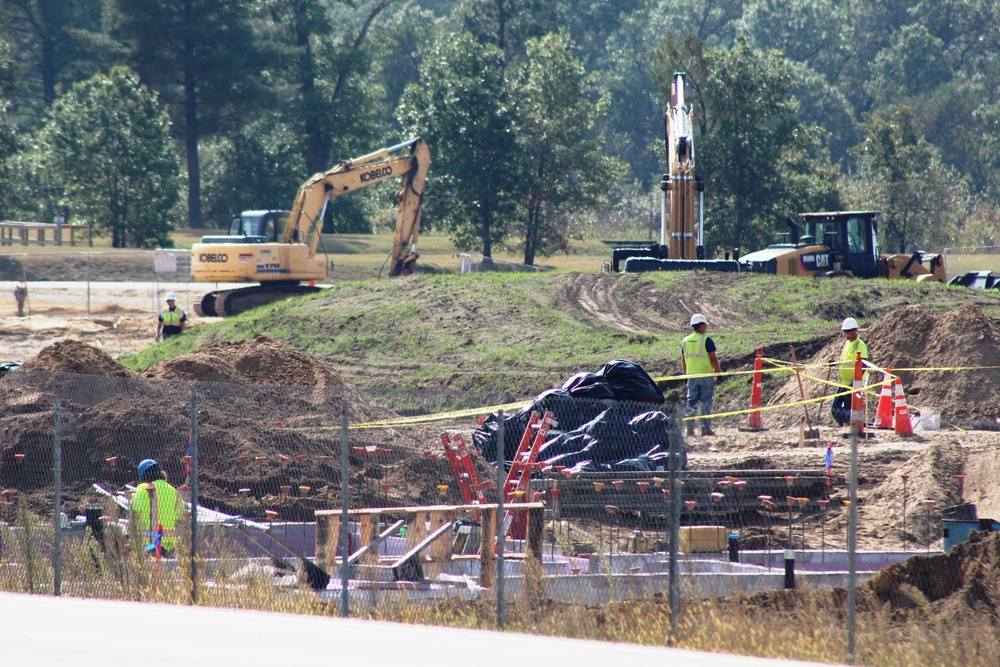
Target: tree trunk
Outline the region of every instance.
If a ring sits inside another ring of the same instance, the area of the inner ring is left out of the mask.
[[[483,242],[483,258],[487,257],[491,258],[491,215],[488,206],[484,205],[480,210],[481,231]]]
[[[193,45],[189,41],[185,46],[186,55],[184,69],[185,129],[185,137],[188,178],[188,223],[191,228],[199,229],[203,227],[200,193],[200,166],[198,148],[199,139],[198,132],[197,79],[192,71]]]
[[[537,252],[541,210],[541,205],[536,201],[532,201],[528,207],[528,219],[524,242],[525,246],[524,257],[524,263],[527,265],[534,265],[534,260]]]
[[[55,41],[51,35],[45,34],[41,34],[41,59],[43,96],[43,100],[46,108],[50,108],[56,99]]]
[[[294,23],[296,44],[300,50],[298,62],[299,86],[302,99],[303,117],[303,130],[306,147],[306,159],[307,169],[310,174],[326,170],[329,164],[329,140],[323,129],[321,118],[323,104],[315,85],[315,64],[310,42],[311,32],[306,14],[307,8],[301,3],[294,8]]]

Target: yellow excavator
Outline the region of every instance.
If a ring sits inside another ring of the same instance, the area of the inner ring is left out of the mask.
[[[911,254],[881,254],[877,242],[878,211],[845,211],[800,214],[797,220],[789,217],[790,242],[771,245],[765,249],[750,253],[739,258],[740,270],[781,275],[828,277],[833,276],[847,276],[863,278],[909,279],[918,281],[947,282],[943,255],[918,251]]]
[[[191,277],[194,281],[224,283],[253,282],[253,286],[209,292],[194,308],[201,316],[229,316],[288,297],[318,290],[314,283],[328,277],[328,262],[316,254],[326,208],[331,199],[394,178],[402,178],[402,185],[397,193],[398,210],[389,270],[389,276],[409,275],[418,256],[416,248],[425,182],[430,159],[429,149],[422,139],[418,138],[343,162],[331,170],[314,175],[300,187],[290,211],[246,211],[233,219],[228,235],[205,236],[192,247]]]

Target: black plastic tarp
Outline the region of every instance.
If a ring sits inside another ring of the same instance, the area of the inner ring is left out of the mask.
[[[665,455],[670,417],[654,408],[664,402],[664,397],[648,374],[637,364],[623,360],[613,360],[604,365],[597,373],[580,372],[567,380],[561,388],[544,391],[528,406],[515,414],[505,416],[504,456],[506,461],[512,461],[533,410],[543,414],[547,410],[553,413],[558,423],[540,449],[539,460],[568,467],[586,466],[590,469],[639,470],[656,469],[658,459]],[[496,444],[499,419],[494,413],[472,434],[475,446],[485,459],[492,462],[496,460]]]

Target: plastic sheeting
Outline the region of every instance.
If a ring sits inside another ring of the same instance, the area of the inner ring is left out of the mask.
[[[505,416],[504,458],[508,462],[513,459],[532,412],[552,411],[558,424],[540,450],[539,460],[580,471],[621,470],[649,471],[666,468],[667,435],[671,418],[654,408],[664,402],[663,396],[649,375],[637,364],[623,360],[613,360],[604,365],[597,373],[581,372],[570,377],[560,389],[551,389],[539,394],[531,404],[517,413]],[[498,416],[492,413],[473,434],[474,445],[486,460],[493,462],[496,458]]]

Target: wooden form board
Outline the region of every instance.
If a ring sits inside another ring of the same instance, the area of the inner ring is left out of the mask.
[[[360,543],[351,545],[352,552],[365,547],[378,535],[379,520],[383,516],[400,517],[407,521],[406,546],[407,553],[418,545],[429,535],[446,523],[453,523],[460,514],[479,512],[483,535],[495,535],[497,504],[479,505],[443,505],[353,509],[348,511],[348,519],[360,523]],[[330,573],[337,566],[342,510],[316,510],[316,563]],[[530,555],[541,558],[544,503],[518,503],[515,508],[528,514],[527,548]],[[429,564],[428,575],[433,577],[443,568],[443,564],[453,559],[452,540],[443,535],[428,545],[424,562]],[[494,577],[495,552],[493,548],[480,549],[481,584],[488,587],[492,585]],[[363,558],[364,562],[370,564],[379,562],[377,547]],[[492,545],[494,541],[484,538],[483,543]]]

